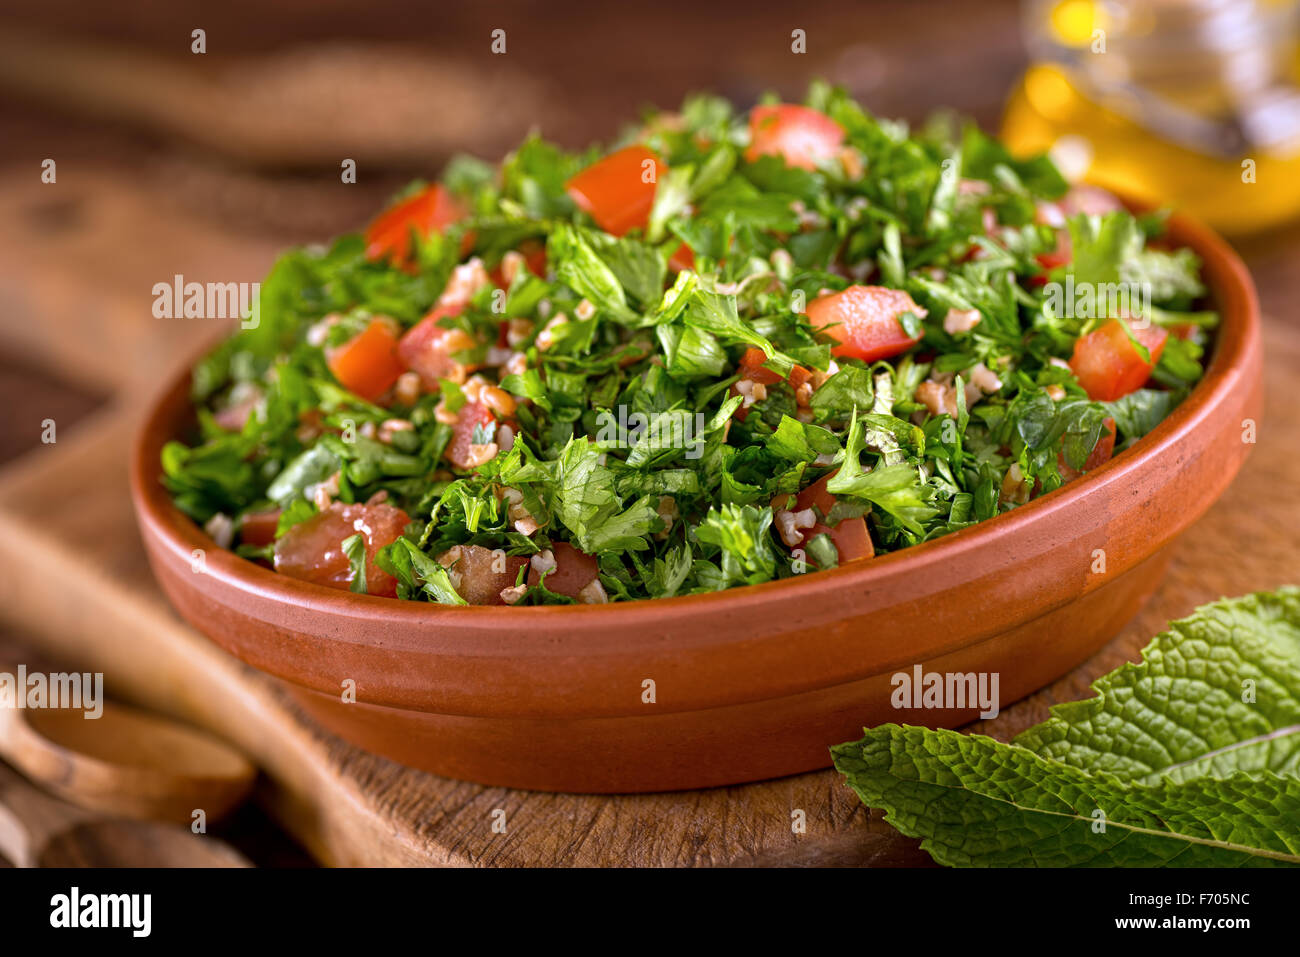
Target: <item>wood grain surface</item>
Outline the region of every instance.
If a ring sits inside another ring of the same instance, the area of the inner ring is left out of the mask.
[[[0,473],[0,605],[6,617],[39,637],[43,650],[79,669],[103,670],[110,693],[209,728],[242,748],[267,774],[260,800],[321,861],[328,864],[555,865],[917,864],[929,862],[922,850],[863,808],[831,770],[735,788],[629,797],[554,795],[488,788],[433,777],[358,751],[315,727],[272,682],[231,658],[179,621],[153,585],[134,527],[126,486],[126,451],[153,372],[214,331],[199,324],[178,325],[142,366],[135,350],[156,324],[140,323],[138,336],[103,336],[92,349],[63,353],[62,368],[77,368],[95,354],[102,365],[119,373],[116,402]],[[1210,599],[1300,581],[1300,553],[1293,538],[1299,525],[1300,411],[1294,399],[1293,378],[1300,365],[1300,334],[1281,322],[1266,323],[1267,403],[1254,454],[1226,496],[1177,543],[1169,576],[1139,619],[1083,667],[976,729],[1003,739],[1042,719],[1053,702],[1086,696],[1090,680],[1129,659],[1165,622]],[[30,285],[58,309],[75,311],[93,300],[105,312],[128,316],[139,304],[138,287],[93,277],[95,281],[50,291],[39,282]],[[257,253],[211,243],[212,253],[232,262]],[[792,813],[806,814],[806,834],[792,833]],[[93,230],[79,230],[75,242],[96,246]],[[16,246],[8,252],[20,262],[33,254]],[[112,193],[126,204],[132,191],[122,187]],[[505,832],[493,828],[504,810]]]

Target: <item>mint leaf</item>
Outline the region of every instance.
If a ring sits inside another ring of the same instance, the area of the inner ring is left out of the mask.
[[[1109,774],[1085,771],[985,737],[944,730],[887,725],[869,732],[862,741],[832,748],[836,766],[867,805],[886,808],[885,820],[909,836],[922,838],[922,847],[940,863],[951,866],[1262,866],[1300,863],[1300,780],[1269,773],[1253,777],[1240,773],[1226,779],[1198,778],[1182,784],[1167,780],[1154,785],[1129,786]]]
[[[886,820],[922,844],[940,863],[957,866],[1265,866],[1300,863],[1300,589],[1292,587],[1208,604],[1151,640],[1140,663],[1125,665],[1094,683],[1096,697],[1053,707],[1052,717],[1006,744],[981,736],[891,724],[867,731],[863,739],[832,748],[835,765],[866,804],[886,809]]]
[[[1235,771],[1270,771],[1300,777],[1300,590],[1290,588],[1202,605],[1191,617],[1174,622],[1148,645],[1139,664],[1127,664],[1093,683],[1097,697],[1054,706],[1051,718],[1019,735],[1013,742],[1048,758],[1089,770],[1102,770],[1125,780],[1151,782],[1163,776],[1179,780],[1206,775],[1225,775]]]

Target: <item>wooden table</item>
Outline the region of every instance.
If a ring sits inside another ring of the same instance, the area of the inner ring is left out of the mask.
[[[157,321],[150,315],[151,286],[177,273],[199,280],[258,280],[283,242],[317,237],[356,222],[387,186],[382,177],[349,194],[327,176],[273,180],[244,168],[209,163],[182,148],[142,145],[112,128],[55,125],[25,108],[0,106],[0,136],[22,132],[16,164],[0,171],[0,216],[12,227],[0,234],[0,342],[10,355],[38,356],[40,370],[0,362],[6,442],[32,450],[0,471],[0,612],[70,668],[104,670],[109,692],[211,728],[242,747],[267,773],[258,798],[321,862],[334,864],[544,865],[918,864],[929,857],[866,810],[831,770],[735,788],[630,797],[551,795],[482,787],[433,777],[358,751],[314,726],[272,682],[229,657],[180,622],[161,597],[145,566],[126,495],[125,451],[146,390],[185,353],[217,331],[202,320]],[[1254,455],[1226,497],[1177,544],[1167,580],[1137,620],[1086,665],[977,729],[1004,739],[1044,718],[1052,702],[1086,696],[1088,681],[1127,660],[1167,621],[1210,599],[1300,581],[1299,498],[1300,411],[1293,396],[1300,363],[1300,329],[1290,317],[1300,236],[1292,231],[1245,244],[1267,311],[1267,406]],[[947,72],[956,97],[933,90],[933,69],[918,72],[914,104],[955,100],[988,119],[1019,63],[1004,41],[1013,7],[1001,3],[977,16],[954,4],[934,18],[946,37],[967,32],[973,41],[934,70]],[[781,69],[782,83],[805,67],[788,64],[750,57],[745,76]],[[61,156],[58,187],[40,185],[38,156]],[[889,15],[902,44],[918,42],[904,27],[921,13]],[[307,208],[271,209],[263,200],[286,192]],[[59,422],[57,444],[39,445],[42,419]],[[834,14],[813,5],[807,22],[829,28]],[[791,812],[806,812],[807,833],[791,833]],[[970,66],[970,83],[956,84],[953,64]],[[506,811],[507,833],[492,831],[497,810]],[[854,39],[836,37],[842,54]],[[905,48],[890,59],[905,65]]]

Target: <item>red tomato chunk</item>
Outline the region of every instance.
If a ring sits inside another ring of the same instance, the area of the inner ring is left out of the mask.
[[[756,106],[750,113],[751,144],[746,151],[746,158],[752,162],[762,155],[781,156],[789,166],[812,170],[821,162],[837,156],[842,148],[845,133],[841,126],[821,112],[799,105],[782,104]]]
[[[621,236],[634,229],[644,228],[648,223],[656,192],[658,180],[667,170],[654,153],[644,146],[634,145],[615,152],[591,165],[570,179],[566,186],[568,193],[578,207],[591,216],[600,227],[616,236]]]
[[[405,366],[398,354],[398,339],[391,320],[377,318],[372,320],[363,331],[343,345],[329,351],[327,361],[331,371],[343,386],[361,398],[370,401],[376,400],[395,384],[397,379],[405,370]]]
[[[365,540],[367,594],[387,597],[397,597],[397,581],[380,569],[374,562],[376,552],[399,538],[411,520],[405,512],[388,504],[363,505],[337,503],[290,528],[274,545],[274,567],[276,571],[302,580],[347,591],[353,578],[351,564],[341,544],[354,534],[361,534]]]
[[[808,304],[807,314],[811,324],[840,343],[831,349],[834,355],[856,358],[869,362],[898,355],[921,340],[921,334],[909,336],[898,318],[909,311],[921,320],[928,314],[905,291],[876,286],[854,285],[840,292],[822,296]]]
[[[1091,399],[1099,401],[1113,401],[1142,387],[1148,380],[1163,350],[1168,335],[1161,327],[1138,328],[1131,326],[1135,338],[1149,351],[1151,361],[1145,361],[1118,319],[1112,319],[1094,331],[1077,339],[1069,366]]]
[[[393,205],[373,221],[365,231],[366,255],[369,260],[389,259],[395,266],[404,267],[410,265],[412,258],[412,232],[424,237],[440,232],[467,215],[467,211],[459,200],[441,185],[434,184]],[[461,252],[467,252],[473,244],[473,236],[466,235]]]

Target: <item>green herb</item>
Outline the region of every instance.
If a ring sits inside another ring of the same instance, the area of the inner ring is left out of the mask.
[[[355,534],[343,540],[342,545],[342,551],[349,561],[351,569],[351,574],[349,587],[352,592],[360,594],[368,593],[366,574],[366,540],[361,534]]]
[[[1256,866],[1300,864],[1300,591],[1292,587],[1208,604],[1151,640],[1140,664],[1128,664],[1094,682],[1095,698],[1053,706],[1052,717],[1005,744],[983,736],[891,724],[867,731],[862,740],[833,747],[834,764],[867,805],[886,809],[886,820],[922,845],[940,863],[957,866]]]

